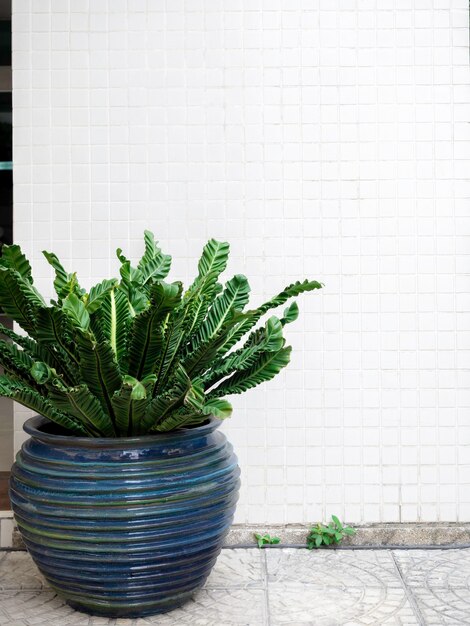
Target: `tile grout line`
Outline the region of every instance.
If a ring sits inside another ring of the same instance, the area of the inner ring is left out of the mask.
[[[269,601],[268,578],[267,555],[265,550],[260,550],[262,563],[263,581],[265,605],[265,619],[264,621],[266,626],[271,626],[270,612]]]
[[[419,623],[419,626],[426,626],[426,621],[423,616],[420,609],[415,597],[410,589],[406,583],[399,565],[395,558],[395,554],[392,550],[390,553],[397,573],[401,582],[407,598],[412,608],[413,612]]]

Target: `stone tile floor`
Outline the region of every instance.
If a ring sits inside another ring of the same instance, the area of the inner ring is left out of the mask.
[[[93,617],[72,610],[49,589],[26,552],[0,552],[0,626],[106,626],[183,625],[200,626],[328,626],[393,625],[397,626],[432,625],[440,626],[470,624],[470,550],[324,550],[310,552],[304,549],[278,548],[274,549],[224,549],[205,587],[186,605],[168,614],[135,620],[122,619],[116,620]]]

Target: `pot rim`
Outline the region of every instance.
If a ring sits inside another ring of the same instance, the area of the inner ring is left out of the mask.
[[[173,440],[191,439],[195,436],[204,436],[216,430],[220,425],[222,421],[212,416],[208,416],[208,420],[199,426],[195,426],[188,428],[182,428],[172,431],[164,432],[148,435],[143,435],[128,437],[84,437],[71,434],[67,435],[46,432],[41,429],[50,424],[55,424],[52,420],[40,415],[36,415],[27,419],[23,425],[23,430],[32,437],[41,441],[58,445],[62,445],[93,448],[108,447],[120,447],[127,445],[137,445],[156,443],[170,442]]]

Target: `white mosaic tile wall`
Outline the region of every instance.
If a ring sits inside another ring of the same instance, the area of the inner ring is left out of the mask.
[[[209,236],[230,240],[233,253],[230,269],[250,276],[254,302],[260,302],[296,278],[311,277],[325,282],[324,291],[301,297],[301,320],[287,331],[295,352],[288,372],[269,384],[234,400],[235,415],[224,428],[237,448],[243,471],[243,486],[237,521],[256,523],[308,522],[336,513],[351,522],[470,520],[470,303],[468,273],[470,269],[468,0],[99,0],[13,0],[15,236],[33,258],[38,286],[51,295],[51,274],[39,251],[54,249],[69,268],[77,270],[84,285],[117,272],[113,252],[118,245],[138,255],[143,228],[150,227],[174,258],[174,277],[193,277],[198,253]],[[22,410],[18,410],[16,441],[21,442]]]

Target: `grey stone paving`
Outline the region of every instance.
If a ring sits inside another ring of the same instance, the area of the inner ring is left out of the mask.
[[[441,626],[470,624],[470,549],[440,550],[329,550],[311,551],[289,548],[275,549],[224,549],[204,588],[185,606],[168,614],[135,620],[114,620],[89,616],[72,610],[50,590],[26,552],[0,552],[0,626],[143,626],[147,624],[166,626],[364,626]]]

